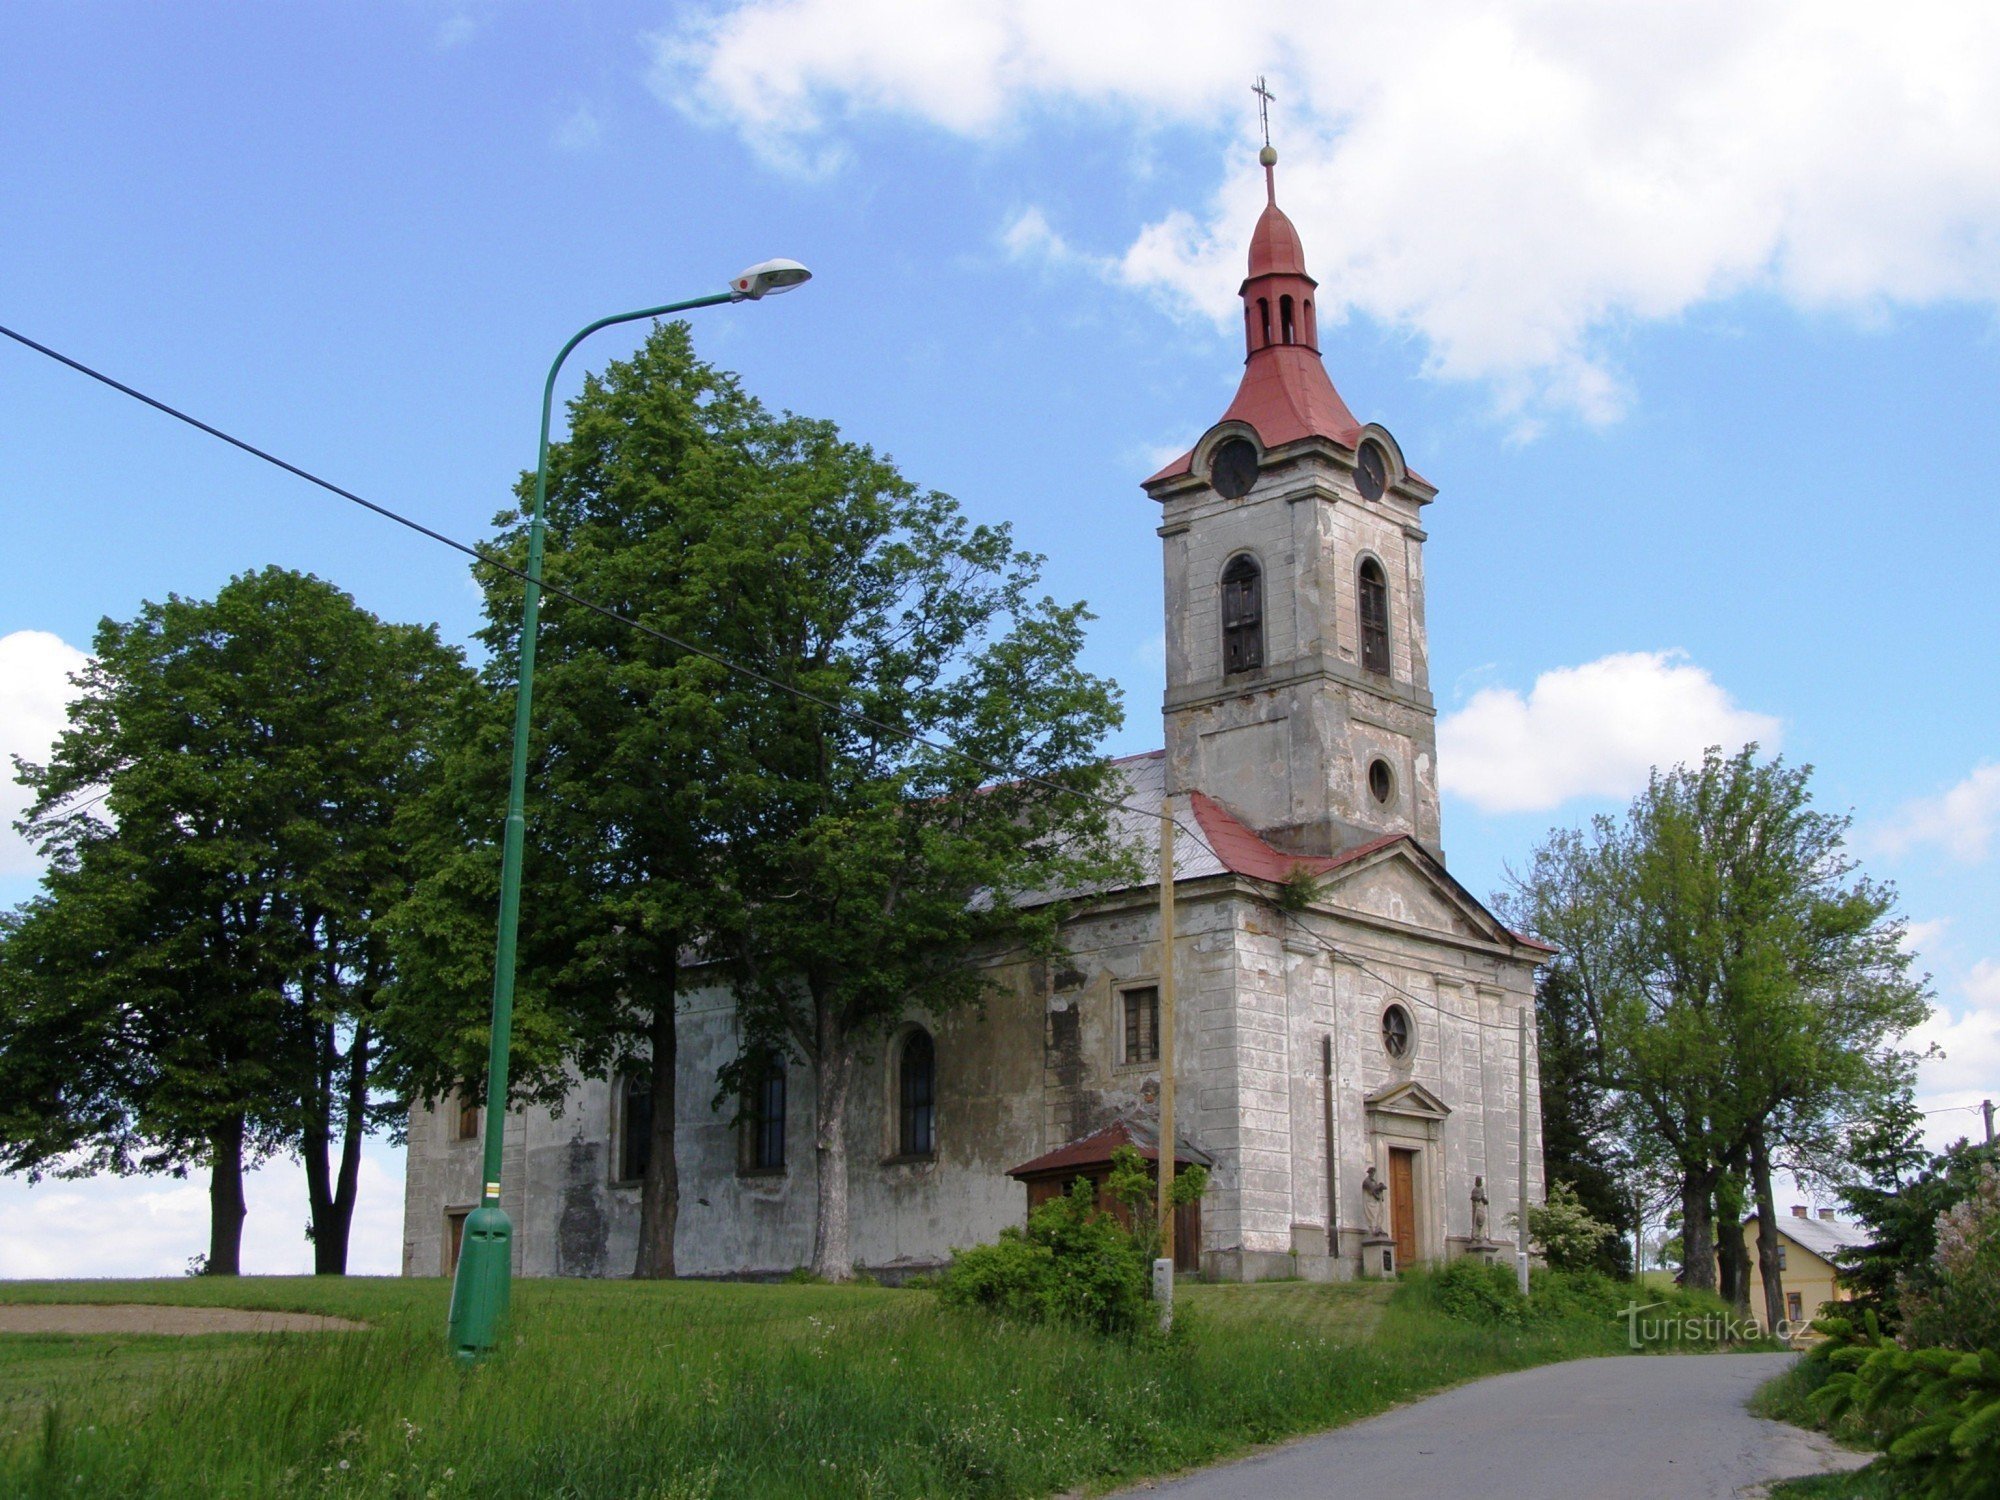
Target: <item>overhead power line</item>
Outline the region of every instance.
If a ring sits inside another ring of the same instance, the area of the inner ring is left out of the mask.
[[[1036,786],[1110,810],[1156,820],[1159,812],[1066,787],[1050,778],[1004,766],[947,741],[938,740],[877,719],[860,710],[805,690],[543,579],[535,580],[543,593],[610,620],[734,674],[831,712],[856,724],[943,756],[954,757],[997,778]],[[527,572],[488,552],[350,490],[2,324],[0,333],[20,344],[141,403],[404,528],[527,584]],[[1175,817],[1175,826],[1213,854],[1213,845],[1198,831]]]

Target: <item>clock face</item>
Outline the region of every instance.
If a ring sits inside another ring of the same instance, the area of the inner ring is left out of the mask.
[[[1386,487],[1387,467],[1384,452],[1378,444],[1370,441],[1362,444],[1358,454],[1356,473],[1357,486],[1363,498],[1370,501],[1380,498]]]
[[[1218,447],[1210,463],[1210,483],[1217,493],[1228,499],[1241,498],[1252,486],[1258,473],[1258,459],[1255,446],[1244,438],[1232,438]]]

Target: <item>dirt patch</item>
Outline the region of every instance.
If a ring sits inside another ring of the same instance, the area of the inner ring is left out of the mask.
[[[328,1332],[366,1330],[367,1324],[340,1318],[303,1313],[208,1307],[142,1304],[19,1304],[0,1304],[0,1334],[135,1334],[190,1335],[232,1333]]]

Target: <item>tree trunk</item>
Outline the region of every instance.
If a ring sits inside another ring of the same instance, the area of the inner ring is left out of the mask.
[[[242,1226],[246,1211],[243,1182],[244,1120],[239,1114],[220,1124],[211,1135],[211,1176],[210,1191],[211,1234],[204,1274],[215,1276],[239,1276]]]
[[[852,1071],[852,1061],[849,1039],[822,1022],[816,1064],[815,1143],[817,1182],[812,1273],[831,1281],[845,1281],[852,1278],[846,1132],[845,1126]]]
[[[1714,1243],[1711,1195],[1715,1178],[1714,1172],[1684,1175],[1681,1187],[1683,1262],[1683,1282],[1688,1287],[1714,1293],[1717,1285],[1717,1269]]]
[[[677,940],[670,940],[666,974],[649,1025],[651,1117],[647,1166],[642,1180],[639,1240],[633,1276],[642,1279],[675,1278],[675,1240],[679,1202],[679,1183],[676,1157],[677,983]]]
[[[317,1183],[310,1155],[307,1162],[309,1195],[312,1206],[312,1236],[316,1275],[346,1275],[352,1224],[358,1192],[358,1175],[362,1142],[365,1134],[367,1081],[373,1041],[366,1024],[358,1027],[347,1057],[342,1114],[342,1141],[338,1179],[328,1192],[328,1131],[319,1133]]]
[[[1715,1189],[1716,1217],[1715,1232],[1718,1246],[1719,1276],[1718,1294],[1747,1320],[1750,1309],[1750,1260],[1743,1226],[1744,1210],[1741,1172],[1743,1164],[1740,1157],[1729,1162]]]
[[[1719,1209],[1716,1224],[1718,1277],[1717,1294],[1737,1310],[1748,1312],[1748,1258],[1741,1218]]]
[[[306,1121],[301,1133],[300,1152],[308,1190],[308,1238],[313,1245],[315,1274],[325,1274],[327,1237],[332,1234],[333,1201],[329,1155],[332,1126],[335,1058],[335,1038],[331,1023],[316,1024],[314,1039],[314,1097],[307,1102]],[[344,1268],[344,1235],[340,1261]]]
[[[1749,1149],[1752,1184],[1759,1225],[1757,1265],[1764,1296],[1767,1332],[1775,1329],[1786,1319],[1786,1308],[1777,1252],[1777,1232],[1769,1146],[1761,1126],[1751,1136]]]

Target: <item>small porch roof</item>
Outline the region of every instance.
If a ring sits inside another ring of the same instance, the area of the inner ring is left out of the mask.
[[[1147,1161],[1159,1161],[1159,1130],[1156,1122],[1124,1118],[1009,1170],[1008,1176],[1024,1181],[1109,1165],[1113,1154],[1123,1146],[1132,1146]],[[1174,1159],[1177,1165],[1198,1165],[1212,1169],[1215,1159],[1182,1136],[1177,1143]]]

